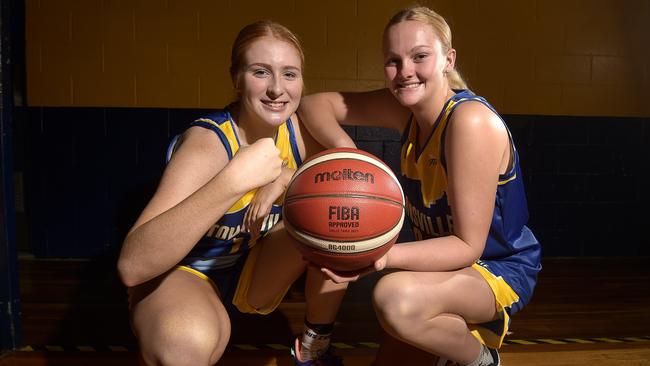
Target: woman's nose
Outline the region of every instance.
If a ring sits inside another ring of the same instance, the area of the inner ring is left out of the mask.
[[[282,95],[282,91],[283,89],[281,80],[278,78],[274,77],[271,82],[267,89],[267,94],[270,98],[274,99]]]
[[[407,79],[413,76],[414,74],[414,68],[412,63],[408,61],[403,61],[400,65],[399,70],[399,74],[401,78]]]

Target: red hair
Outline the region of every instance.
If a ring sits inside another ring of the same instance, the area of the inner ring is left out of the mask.
[[[239,74],[244,66],[244,54],[253,42],[260,38],[268,36],[284,41],[292,45],[297,51],[300,57],[301,69],[304,69],[304,54],[301,43],[296,35],[283,25],[269,20],[262,20],[248,25],[241,29],[236,38],[233,44],[231,52],[231,60],[230,73],[233,85],[237,86]]]

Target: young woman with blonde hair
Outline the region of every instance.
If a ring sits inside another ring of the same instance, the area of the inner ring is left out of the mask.
[[[380,126],[396,130],[402,135],[400,177],[407,199],[407,211],[416,240],[396,245],[369,270],[400,269],[382,277],[374,288],[373,301],[380,324],[389,335],[412,346],[462,365],[500,365],[498,350],[508,329],[511,315],[520,310],[531,298],[540,266],[540,244],[526,225],[528,214],[518,155],[511,135],[501,117],[487,101],[469,90],[455,68],[456,52],[452,47],[450,29],[443,17],[426,7],[411,7],[396,14],[386,26],[383,36],[385,89],[359,93],[320,93],[303,98],[299,112],[313,136],[325,147],[354,146],[354,142],[341,130],[339,124]],[[322,269],[337,282],[354,281],[362,274],[342,274]],[[383,347],[375,364],[390,364],[381,357],[391,352]]]

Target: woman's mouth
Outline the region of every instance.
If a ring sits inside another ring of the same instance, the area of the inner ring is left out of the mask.
[[[265,105],[268,109],[276,111],[282,110],[289,103],[287,102],[271,101],[265,100],[260,101]]]
[[[402,83],[398,84],[398,89],[414,89],[418,87],[424,83],[421,82],[412,82],[408,83]]]

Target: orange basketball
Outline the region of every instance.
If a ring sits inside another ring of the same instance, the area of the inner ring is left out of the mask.
[[[340,271],[348,271],[360,269],[371,265],[388,251],[396,240],[404,221],[404,195],[396,176],[388,166],[371,154],[360,150],[348,148],[338,148],[324,151],[311,157],[298,169],[290,182],[286,191],[283,206],[283,221],[288,232],[299,241],[298,248],[306,259],[318,265]]]

